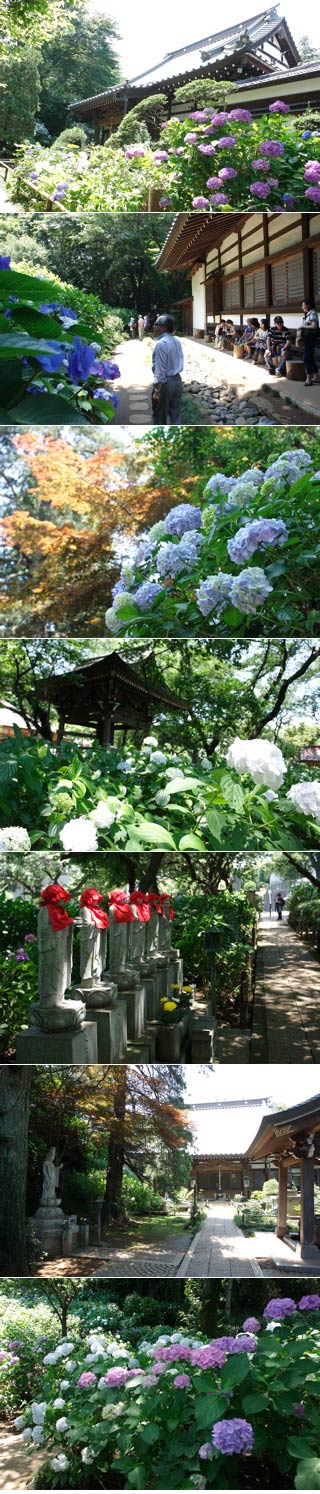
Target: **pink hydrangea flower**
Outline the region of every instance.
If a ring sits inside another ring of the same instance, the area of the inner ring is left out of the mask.
[[[190,1384],[190,1376],[186,1374],[180,1374],[175,1377],[173,1383],[175,1388],[187,1388]]]
[[[276,100],[275,102],[269,105],[269,113],[279,113],[286,114],[290,112],[290,105],[286,103],[282,100]]]
[[[244,1320],[242,1327],[244,1332],[248,1331],[249,1332],[256,1333],[261,1330],[261,1326],[260,1322],[257,1318],[253,1317],[249,1317]]]
[[[77,1382],[78,1388],[89,1388],[97,1383],[97,1376],[92,1372],[88,1371],[84,1371]]]
[[[128,1377],[128,1373],[126,1369],[120,1366],[109,1369],[105,1377],[106,1384],[110,1387],[119,1387],[125,1385]]]

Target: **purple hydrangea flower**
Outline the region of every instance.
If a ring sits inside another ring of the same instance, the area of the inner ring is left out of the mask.
[[[80,1388],[90,1388],[94,1386],[97,1382],[97,1376],[93,1372],[87,1371],[83,1371],[79,1378],[76,1385]]]
[[[314,1310],[320,1308],[320,1296],[317,1294],[309,1294],[304,1296],[299,1300],[298,1306],[300,1310]]]
[[[72,382],[76,384],[82,381],[86,381],[92,371],[95,360],[95,351],[90,345],[83,343],[79,337],[73,339],[73,345],[68,355],[68,372]]]
[[[279,185],[279,181],[273,177],[269,176],[267,178],[267,182],[270,187],[276,187]]]
[[[112,380],[120,378],[120,370],[118,365],[107,359],[108,360],[95,359],[91,372],[99,377]]]
[[[252,114],[249,110],[240,108],[235,109],[230,111],[229,117],[230,121],[239,122],[250,123],[252,120]]]
[[[18,950],[16,954],[16,961],[19,962],[29,962],[29,957],[27,953],[22,950]]]
[[[269,113],[275,113],[286,114],[290,112],[290,105],[286,103],[282,100],[277,100],[269,105]]]
[[[284,154],[284,145],[279,141],[268,140],[260,143],[260,149],[262,153],[266,156],[273,157],[282,157]]]
[[[142,145],[128,145],[125,151],[125,158],[132,159],[142,157],[145,155],[145,147]]]
[[[192,201],[192,207],[197,210],[208,209],[209,207],[209,200],[203,196],[197,196]]]
[[[257,170],[264,171],[268,172],[270,168],[270,164],[268,160],[261,158],[262,159],[257,159],[251,162],[252,169]]]
[[[265,182],[260,181],[256,181],[250,185],[250,191],[251,195],[261,198],[264,198],[270,195],[270,189],[269,185]]]
[[[290,193],[284,193],[282,199],[283,204],[284,203],[285,207],[289,209],[294,208],[295,204],[295,197]]]
[[[219,179],[223,181],[231,180],[231,179],[236,177],[238,173],[233,167],[223,167],[219,172]]]
[[[230,559],[237,564],[241,564],[252,557],[258,547],[264,548],[270,545],[284,545],[289,536],[285,523],[281,520],[272,519],[266,520],[261,519],[249,522],[240,529],[233,539],[229,540],[227,546]]]
[[[191,112],[189,118],[199,123],[204,123],[210,119],[210,113],[208,109],[204,109],[202,110],[198,110]]]
[[[224,136],[226,137],[221,137],[217,140],[216,145],[217,148],[232,148],[237,142],[236,137],[232,136]]]
[[[201,1346],[193,1350],[192,1355],[192,1364],[203,1369],[212,1368],[222,1368],[226,1360],[226,1351],[214,1341],[212,1343]]]
[[[283,1297],[278,1299],[271,1299],[264,1309],[263,1316],[268,1320],[281,1321],[287,1316],[297,1311],[297,1303],[292,1299]]]
[[[162,196],[159,200],[159,206],[162,208],[170,208],[171,206],[171,200],[169,196]]]
[[[300,1402],[295,1404],[293,1408],[293,1414],[297,1419],[302,1420],[305,1414],[305,1410],[304,1403]]]
[[[201,508],[187,503],[182,503],[171,509],[168,513],[164,522],[165,533],[171,536],[176,534],[180,539],[187,531],[200,529],[202,517]]]
[[[59,201],[65,194],[69,188],[69,183],[60,183],[56,188],[53,194],[53,200]]]
[[[206,184],[209,189],[218,188],[220,187],[220,175],[216,176],[213,176],[208,179]]]
[[[182,1374],[175,1376],[173,1382],[174,1388],[187,1388],[190,1384],[190,1376],[187,1374]]]
[[[320,183],[319,186],[309,186],[305,194],[306,198],[314,203],[318,205],[320,202]]]
[[[254,1317],[248,1317],[243,1323],[242,1327],[244,1331],[256,1333],[260,1331],[261,1327],[260,1321]]]
[[[203,1443],[199,1449],[199,1457],[203,1460],[212,1459],[213,1455],[213,1449],[212,1444],[208,1443]]]
[[[215,154],[216,144],[210,143],[212,144],[206,143],[208,144],[200,144],[198,147],[199,153],[210,156]]]
[[[224,125],[228,123],[229,115],[227,111],[216,112],[211,114],[211,126],[215,128]]]
[[[104,387],[97,387],[93,393],[93,398],[97,400],[97,399],[101,399],[106,402],[111,403],[114,408],[117,408],[119,401],[119,397],[115,393],[105,390]]]
[[[159,164],[168,160],[169,158],[168,152],[166,151],[157,150],[154,154],[154,160]]]
[[[233,605],[246,615],[253,613],[266,599],[273,589],[262,569],[258,567],[242,570],[237,577],[233,579],[230,594],[230,599]]]
[[[253,1352],[256,1348],[256,1338],[250,1333],[243,1332],[238,1334],[234,1341],[233,1345],[230,1349],[230,1353],[233,1354],[244,1352]]]
[[[114,1367],[109,1369],[105,1377],[106,1385],[110,1387],[120,1387],[126,1384],[128,1376],[128,1371],[122,1367]]]
[[[250,1423],[242,1418],[233,1418],[229,1420],[223,1420],[216,1423],[213,1428],[212,1436],[213,1444],[220,1453],[230,1455],[250,1452],[253,1447],[253,1429]]]
[[[229,198],[225,194],[220,192],[217,192],[212,195],[210,199],[211,205],[216,206],[221,206],[228,205]]]
[[[198,137],[196,133],[195,132],[191,133],[191,132],[185,135],[185,143],[188,144],[192,144],[197,143],[198,139]]]
[[[141,611],[149,610],[157,598],[162,593],[163,587],[158,583],[147,581],[142,583],[133,596],[133,599]]]

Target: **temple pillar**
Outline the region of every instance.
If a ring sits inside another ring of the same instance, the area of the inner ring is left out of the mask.
[[[278,1215],[276,1232],[278,1237],[283,1238],[287,1232],[287,1186],[288,1174],[286,1164],[281,1160],[279,1163],[279,1184],[278,1207]]]
[[[314,1194],[314,1157],[304,1157],[301,1162],[301,1206],[300,1229],[300,1255],[302,1259],[315,1259],[319,1260],[319,1252],[315,1244]]]
[[[99,117],[95,119],[94,132],[94,143],[95,145],[99,145],[100,141],[100,124]]]

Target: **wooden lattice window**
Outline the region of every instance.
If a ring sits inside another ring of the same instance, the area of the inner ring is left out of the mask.
[[[223,281],[223,307],[224,311],[239,310],[241,305],[240,290],[240,279],[238,277],[232,279]]]
[[[285,306],[289,303],[293,303],[302,299],[304,294],[303,257],[302,252],[290,257],[286,260],[280,261],[272,266],[272,293],[273,303],[275,307]]]

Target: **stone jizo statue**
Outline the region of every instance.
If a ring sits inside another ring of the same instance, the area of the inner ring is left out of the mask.
[[[106,965],[107,945],[107,932],[109,925],[109,916],[102,908],[103,896],[96,888],[85,888],[81,894],[80,900],[81,908],[80,939],[80,986],[85,998],[87,1007],[103,1007],[115,1003],[117,996],[117,987],[115,983],[107,979],[103,974]]]
[[[43,1163],[43,1185],[40,1206],[50,1207],[60,1204],[61,1199],[57,1197],[57,1191],[59,1187],[59,1178],[62,1167],[57,1165],[55,1160],[56,1156],[56,1147],[50,1147]]]
[[[81,1028],[86,1016],[85,1004],[81,1001],[65,1000],[65,993],[71,982],[73,937],[73,920],[62,905],[70,896],[62,886],[58,883],[49,885],[42,890],[40,897],[40,908],[38,918],[38,982],[39,1000],[30,1008],[30,1016],[33,1025],[48,1032],[54,1032]]]

